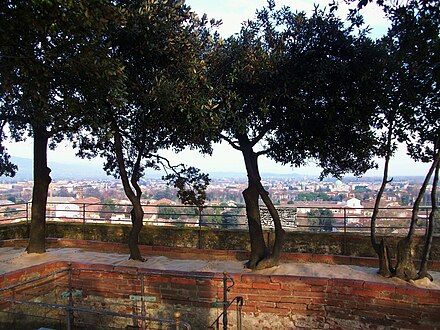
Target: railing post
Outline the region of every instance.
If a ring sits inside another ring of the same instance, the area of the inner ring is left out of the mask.
[[[141,316],[143,317],[141,325],[141,329],[144,330],[146,329],[146,323],[145,319],[146,315],[146,311],[144,297],[145,293],[144,284],[144,275],[142,272],[140,275],[141,293]]]
[[[86,240],[86,211],[85,207],[86,209],[86,205],[87,204],[83,203],[83,217],[82,221],[83,233],[83,240]]]
[[[198,228],[199,226],[198,235],[198,249],[202,249],[202,241],[201,243],[202,237],[202,230],[201,226],[202,222],[202,213],[203,207],[199,206],[198,206],[197,210],[198,214]]]
[[[347,219],[346,208],[344,208],[344,227],[343,244],[343,255],[347,255],[346,242],[347,236],[346,238],[347,232]]]
[[[241,297],[237,297],[237,306],[236,310],[237,314],[237,330],[242,330],[242,318],[241,320],[242,314],[243,298]]]
[[[228,290],[227,283],[227,274],[225,271],[223,274],[223,329],[226,330],[228,329],[228,320],[227,315],[228,303],[227,294]]]
[[[70,307],[73,307],[72,285],[72,272],[71,263],[69,263],[68,266],[68,286],[69,298],[68,302]],[[74,317],[73,312],[70,308],[67,312],[67,330],[71,330],[73,328],[74,322]]]
[[[429,224],[429,212],[427,207],[425,210],[425,220],[426,218],[425,222],[426,234],[427,236]],[[434,226],[434,223],[433,224]]]
[[[180,319],[181,315],[180,312],[176,311],[174,314],[175,319],[175,323],[176,327],[175,328],[176,330],[180,330]]]
[[[29,217],[30,219],[29,214],[29,202],[27,202],[26,205],[26,222],[27,238],[29,238],[30,232]]]

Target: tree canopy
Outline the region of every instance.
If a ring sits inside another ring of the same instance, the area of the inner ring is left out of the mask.
[[[45,214],[48,186],[51,180],[50,170],[47,166],[47,148],[50,138],[52,147],[66,135],[78,129],[81,123],[80,118],[85,109],[86,97],[78,87],[86,75],[89,81],[93,74],[105,75],[110,72],[103,69],[107,63],[100,47],[102,35],[108,24],[120,21],[123,13],[108,0],[90,1],[41,1],[31,0],[19,1],[11,0],[0,2],[0,84],[2,136],[4,136],[3,123],[7,121],[11,139],[19,141],[30,135],[34,141],[34,182],[31,229],[28,252],[44,252],[45,224]],[[2,169],[13,170],[2,147]],[[96,68],[98,64],[102,65],[101,69]]]
[[[211,78],[216,87],[216,98],[221,109],[223,130],[220,137],[242,153],[245,161],[250,186],[244,192],[253,247],[256,252],[251,256],[250,267],[254,268],[262,259],[267,259],[268,255],[263,239],[258,210],[258,198],[262,199],[270,211],[280,240],[276,240],[272,259],[276,259],[280,249],[282,233],[277,213],[267,193],[261,185],[257,159],[262,154],[282,164],[300,166],[313,159],[323,168],[322,176],[330,175],[339,176],[347,172],[361,174],[375,165],[372,160],[375,153],[375,137],[371,129],[371,122],[376,110],[376,101],[379,91],[377,81],[382,65],[380,48],[363,34],[356,34],[354,28],[345,28],[343,22],[332,14],[318,9],[308,18],[304,13],[292,12],[289,8],[275,9],[274,2],[270,1],[268,7],[257,12],[256,19],[245,24],[238,35],[219,41],[217,48],[210,59]]]
[[[108,173],[121,178],[126,195],[133,205],[132,216],[133,227],[129,242],[131,258],[142,260],[137,244],[137,237],[142,227],[143,212],[140,202],[142,192],[138,183],[147,167],[156,168],[162,165],[172,172],[167,177],[179,190],[178,194],[187,203],[203,204],[204,190],[209,181],[208,177],[194,168],[187,168],[183,164],[177,167],[159,155],[161,149],[181,150],[185,147],[198,148],[203,152],[211,152],[211,142],[215,137],[216,118],[215,111],[210,95],[212,88],[208,84],[204,57],[212,43],[206,17],[199,18],[181,1],[155,1],[145,5],[144,1],[135,1],[128,4],[121,2],[121,6],[127,13],[125,23],[108,29],[109,56],[117,62],[119,67],[116,73],[120,78],[112,85],[103,80],[91,82],[99,87],[94,90],[96,112],[88,117],[84,117],[84,128],[76,142],[80,155],[88,157],[99,155],[106,159],[105,168]]]

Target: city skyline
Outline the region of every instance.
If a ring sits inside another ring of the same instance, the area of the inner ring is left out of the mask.
[[[206,13],[209,18],[221,19],[223,23],[218,30],[221,35],[225,37],[238,32],[243,21],[253,18],[256,10],[261,8],[268,3],[264,0],[246,0],[238,3],[231,0],[219,2],[199,0],[189,0],[185,2],[201,16]],[[177,155],[168,150],[162,153],[174,162],[180,162],[197,167],[206,172],[235,172],[246,173],[241,153],[222,142],[214,146],[213,156],[204,156],[195,151],[187,150]],[[430,165],[414,162],[405,153],[401,146],[390,164],[390,176],[424,176]],[[54,151],[48,151],[49,166],[51,162],[68,163],[98,166],[102,169],[102,160],[96,159],[90,161],[77,158],[72,148],[63,141]],[[280,165],[264,157],[260,157],[260,171],[283,174],[319,175],[320,169],[312,164],[298,168]],[[376,38],[386,33],[387,22],[379,8],[373,4],[369,4],[364,10],[365,20],[372,28],[372,36]],[[285,5],[290,6],[293,10],[304,11],[310,14],[313,9],[313,3],[319,4],[321,8],[328,6],[329,0],[313,1],[298,1],[280,0],[275,3],[280,7]],[[24,142],[16,143],[6,142],[5,145],[12,156],[21,157],[32,159],[32,138]],[[382,160],[378,160],[380,169],[367,171],[366,176],[382,176]],[[341,4],[340,16],[345,16],[346,6]]]

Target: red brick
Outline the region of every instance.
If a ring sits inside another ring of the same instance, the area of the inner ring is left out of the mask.
[[[435,297],[418,297],[414,299],[417,304],[421,304],[436,305],[438,306],[440,312],[440,302],[439,298]]]
[[[185,284],[192,285],[196,286],[196,279],[192,278],[175,278],[170,282],[173,284]]]
[[[257,307],[258,311],[262,313],[270,313],[278,315],[290,315],[290,309],[279,308],[263,307]]]
[[[325,310],[325,305],[323,304],[309,304],[308,306],[307,304],[307,309],[310,310],[326,311]]]
[[[277,304],[276,302],[276,307],[280,308],[297,310],[307,310],[307,304],[295,303],[290,303],[278,302]]]
[[[412,305],[401,301],[395,300],[381,299],[377,298],[375,299],[374,300],[374,304],[379,308],[381,308],[381,306],[391,307],[402,308],[407,308],[411,306]]]
[[[368,282],[364,282],[363,287],[365,290],[369,290],[377,292],[382,292],[395,293],[396,287],[396,286],[392,284],[382,283]]]
[[[261,307],[271,307],[273,308],[277,306],[275,302],[267,301],[261,301],[251,300],[247,300],[245,304],[247,305],[245,306],[254,306],[258,308]]]
[[[314,299],[315,298],[300,298],[295,296],[285,297],[287,296],[284,296],[280,297],[280,302],[285,303],[294,303],[303,304],[307,304],[311,303]]]
[[[238,289],[236,288],[243,289],[252,289],[252,287],[253,283],[249,282],[249,283],[238,282],[233,288],[234,289]]]
[[[326,296],[326,294],[322,292],[306,292],[302,291],[300,292],[294,292],[294,295],[300,297],[306,297],[321,298],[325,298]]]
[[[436,298],[440,301],[440,290],[429,290],[428,293],[429,297]]]
[[[260,295],[262,294],[250,295],[250,293],[247,297],[248,300],[257,301],[264,301],[275,302],[279,302],[281,299],[282,298],[278,296],[268,295]]]
[[[287,284],[281,283],[281,290],[289,291],[294,292],[306,292],[311,291],[311,287],[310,285],[300,284]]]
[[[364,296],[373,297],[377,297],[378,295],[378,293],[370,290],[356,289],[358,288],[354,289],[353,289],[351,294],[355,296],[359,296],[366,297]]]
[[[270,277],[268,276],[253,274],[243,274],[241,277],[241,282],[246,283],[270,283],[271,281]]]
[[[302,283],[301,278],[301,276],[287,275],[271,275],[270,278],[271,282],[276,283],[287,283],[285,284],[294,283]]]
[[[328,283],[329,287],[353,287],[362,288],[364,284],[364,281],[360,280],[346,279],[339,278],[335,278],[333,279],[329,279]]]
[[[249,306],[245,304],[246,305],[242,306],[242,311],[245,313],[252,313],[256,312],[256,307],[254,306]]]
[[[309,285],[314,285],[325,286],[327,285],[329,280],[328,278],[310,277],[301,277],[301,281]]]
[[[400,294],[415,297],[425,297],[429,294],[429,290],[418,288],[407,286],[397,286],[396,289],[396,294]]]
[[[279,283],[260,283],[256,282],[258,283],[252,283],[252,288],[257,289],[272,290],[276,290],[281,288],[279,287],[281,287]]]
[[[327,293],[332,294],[342,294],[351,295],[352,292],[354,288],[353,287],[345,286],[341,286],[337,287],[333,286],[332,287],[328,287],[327,292]]]

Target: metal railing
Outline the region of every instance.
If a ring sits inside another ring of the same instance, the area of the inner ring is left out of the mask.
[[[94,315],[101,315],[133,320],[137,328],[144,330],[147,328],[147,323],[155,322],[153,323],[173,325],[175,330],[191,329],[191,325],[187,322],[180,319],[180,312],[174,312],[174,319],[147,317],[144,297],[144,277],[149,274],[138,273],[134,274],[129,272],[86,268],[76,268],[68,267],[15,284],[0,288],[0,302],[10,303],[12,307],[16,305],[23,305],[54,310],[65,311],[65,322],[59,319],[55,319],[47,316],[47,320],[56,321],[68,330],[81,328],[81,326],[92,326],[80,322],[76,322],[75,313],[86,313]],[[75,306],[73,297],[78,291],[82,295],[82,290],[74,290],[72,283],[72,271],[91,271],[99,273],[115,273],[135,275],[139,278],[142,292],[140,301],[141,305],[141,315],[116,312],[111,310],[98,309],[79,306]],[[50,278],[55,281],[56,275],[67,275],[67,291],[61,294],[61,298],[68,298],[67,304],[61,304],[57,302],[51,303],[40,301],[41,297],[24,294],[24,298],[21,299],[17,298],[19,290],[26,292],[26,285],[35,283],[37,286],[42,282],[46,282]],[[34,317],[39,315],[28,315],[24,312],[14,313],[14,311],[5,311],[12,315],[16,314],[25,320],[26,316]],[[41,318],[43,323],[46,321],[46,316]],[[10,297],[5,297],[9,293]],[[94,328],[100,326],[96,324]],[[1,320],[0,323],[6,320]]]
[[[231,305],[236,301],[236,326],[237,330],[242,330],[242,308],[244,301],[243,297],[237,296],[230,301],[228,301],[228,293],[232,288],[235,284],[234,279],[225,272],[223,274],[223,301],[219,302],[213,303],[214,307],[221,306],[223,310],[207,329],[215,330],[219,330],[220,324],[220,320],[222,318],[223,330],[228,330],[228,310]],[[229,286],[228,285],[228,279],[233,283]]]
[[[332,207],[315,205],[307,206],[291,206],[277,206],[284,229],[288,231],[315,232],[369,233],[372,208],[354,208],[343,206]],[[231,230],[247,230],[247,223],[245,206],[208,206],[200,208],[184,205],[154,205],[144,204],[144,225],[161,226],[209,228]],[[46,218],[47,222],[69,222],[87,224],[94,224],[101,223],[106,224],[131,225],[130,212],[132,206],[125,204],[53,203],[47,202]],[[376,223],[376,229],[379,234],[391,234],[399,236],[405,235],[410,223],[412,209],[409,207],[380,208]],[[23,203],[0,206],[0,224],[20,223],[25,222],[29,225],[31,216],[31,203]],[[422,207],[418,215],[416,234],[424,235],[430,211],[430,207]],[[273,227],[271,218],[263,215],[268,211],[261,206],[263,229],[270,231]],[[440,231],[440,215],[437,215],[434,232],[438,235]]]

